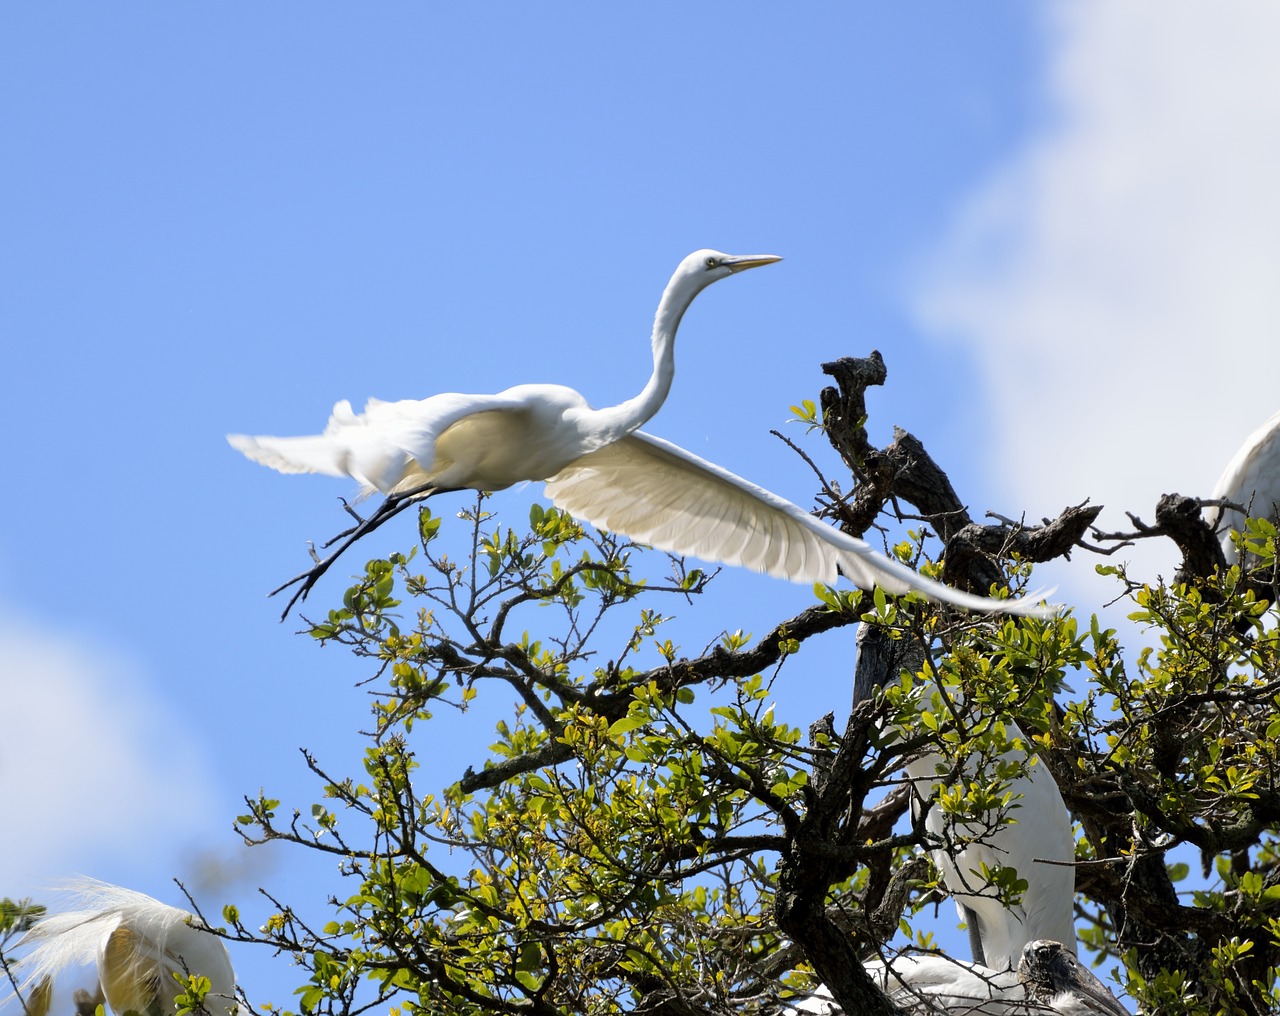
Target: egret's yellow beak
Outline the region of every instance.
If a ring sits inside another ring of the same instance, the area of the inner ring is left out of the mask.
[[[726,258],[723,263],[730,271],[735,273],[744,270],[769,264],[782,260],[781,256],[769,255],[746,255]]]

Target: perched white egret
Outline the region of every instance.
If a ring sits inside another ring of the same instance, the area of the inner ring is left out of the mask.
[[[1015,799],[1009,815],[1014,821],[991,829],[960,824],[950,834],[973,839],[957,851],[939,847],[930,852],[961,917],[969,926],[974,960],[996,972],[1016,969],[1026,944],[1042,938],[1062,942],[1073,955],[1077,949],[1074,922],[1074,837],[1070,816],[1053,776],[1042,762],[1035,761],[1007,787]],[[906,640],[890,641],[877,626],[863,623],[856,637],[855,702],[870,696],[873,684],[904,669],[917,674],[925,663],[921,646]],[[932,802],[936,787],[950,776],[939,754],[928,752],[909,759],[904,768],[922,800]],[[999,867],[1012,868],[1029,884],[1017,905],[1004,906],[997,890],[982,873],[983,866],[992,871]],[[947,821],[939,807],[926,803],[925,828],[936,837],[947,839]],[[1012,748],[1000,757],[1009,762],[1026,761],[1025,753]],[[1005,732],[1009,740],[1025,738],[1020,729],[1010,721]]]
[[[1280,412],[1277,412],[1249,436],[1229,462],[1217,483],[1212,496],[1244,505],[1254,517],[1276,517],[1280,509]],[[1211,507],[1206,510],[1206,520],[1216,529],[1223,524],[1219,536],[1228,566],[1237,563],[1236,549],[1231,540],[1231,531],[1243,529],[1245,518],[1239,511]]]
[[[142,893],[83,877],[65,885],[75,895],[73,908],[41,918],[27,932],[18,945],[34,947],[20,962],[23,995],[35,992],[47,998],[50,985],[63,969],[94,963],[99,984],[96,994],[119,1016],[127,1011],[168,1013],[174,1011],[174,999],[184,991],[174,976],[200,975],[209,979],[211,985],[203,1006],[213,1016],[236,1016],[242,1012],[235,996],[235,976],[224,941],[209,932],[194,914],[162,903]]]
[[[558,507],[599,527],[670,552],[749,568],[800,583],[834,583],[840,573],[864,589],[877,585],[894,594],[917,590],[932,598],[972,610],[1046,614],[1032,599],[994,600],[949,588],[875,552],[869,544],[819,522],[795,505],[672,444],[637,431],[664,404],[674,376],[674,339],[682,316],[696,295],[716,280],[781,259],[773,255],[733,256],[704,248],[685,257],[671,277],[657,309],[652,332],[653,372],[639,395],[611,408],[593,409],[577,391],[557,384],[520,385],[493,395],[440,394],[423,400],[369,401],[360,415],[345,400],[337,403],[324,433],[308,437],[228,436],[229,443],[251,459],[285,473],[309,472],[349,477],[396,500],[458,489],[499,490],[522,481],[547,480],[547,494]],[[302,595],[333,557],[303,575]],[[356,540],[380,516],[352,529]]]
[[[941,847],[931,853],[961,917],[970,927],[975,954],[987,968],[1000,971],[1015,969],[1026,945],[1038,939],[1055,938],[1073,955],[1077,951],[1074,918],[1074,839],[1070,817],[1053,777],[1042,763],[1034,763],[1008,786],[1016,801],[1010,812],[1013,822],[991,830],[961,826],[954,832],[977,838],[953,853]],[[1018,903],[1007,907],[982,872],[984,864],[992,872],[999,866],[1013,869],[1029,884]],[[909,762],[907,772],[927,799],[938,780],[938,756],[930,755]],[[945,818],[935,805],[925,817],[926,828],[936,836],[944,835]],[[1009,724],[1009,737],[1023,737],[1015,724]],[[1012,750],[1001,757],[1012,762],[1019,758]]]

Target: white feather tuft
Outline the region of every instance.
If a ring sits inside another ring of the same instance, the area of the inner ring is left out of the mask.
[[[205,1006],[215,1016],[240,1012],[234,993],[234,972],[225,945],[188,912],[160,902],[140,892],[81,876],[58,885],[57,892],[68,897],[68,907],[36,922],[18,944],[33,949],[18,962],[22,978],[19,988],[25,995],[72,967],[96,963],[97,975],[111,1009],[119,1014],[127,1009],[146,1010],[152,1002],[159,1001],[162,1011],[171,1011],[180,987],[172,975],[200,974],[212,982]]]

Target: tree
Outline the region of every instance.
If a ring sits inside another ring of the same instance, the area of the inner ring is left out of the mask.
[[[774,1011],[823,982],[847,1012],[895,1013],[859,961],[890,954],[892,943],[932,947],[926,908],[945,892],[920,850],[987,837],[1019,816],[1008,787],[1035,755],[1049,768],[1079,824],[1076,883],[1081,940],[1100,957],[1121,960],[1129,992],[1147,1012],[1261,1014],[1280,1008],[1280,866],[1277,862],[1280,660],[1263,573],[1275,559],[1275,527],[1251,523],[1255,573],[1213,573],[1212,534],[1180,505],[1143,532],[1176,536],[1187,563],[1178,586],[1146,585],[1108,564],[1154,643],[1131,654],[1095,619],[995,619],[958,614],[918,600],[817,587],[815,604],[757,638],[724,632],[691,658],[663,637],[664,603],[695,599],[714,578],[673,559],[665,582],[641,579],[646,551],[535,505],[526,526],[504,526],[484,496],[466,510],[470,552],[453,559],[440,549],[440,520],[423,506],[415,551],[372,562],[310,637],[349,648],[373,682],[376,718],[359,775],[337,774],[309,755],[321,799],[307,809],[257,795],[239,821],[247,842],[280,841],[336,857],[347,881],[329,922],[317,928],[284,903],[262,930],[246,928],[233,906],[223,911],[230,937],[290,952],[309,977],[298,998],[302,1011],[516,1014],[643,1012],[674,1016]],[[1080,505],[1041,525],[977,525],[920,442],[900,431],[887,449],[872,449],[863,428],[865,387],[885,382],[884,362],[878,356],[823,365],[837,383],[796,413],[823,431],[855,481],[847,492],[819,472],[821,512],[859,536],[888,508],[937,532],[944,564],[931,563],[923,526],[892,549],[900,557],[973,591],[1028,582],[1031,565],[1079,547],[1099,509]],[[803,731],[774,718],[778,675],[803,666],[803,644],[822,632],[874,625],[887,644],[922,647],[910,671],[886,652],[880,692],[856,704],[841,731],[827,715]],[[495,684],[518,697],[484,763],[437,789],[420,786],[415,757],[442,714],[496,693]],[[935,804],[949,820],[942,840],[928,830],[901,767],[924,749],[938,752],[951,776]],[[1200,849],[1204,876],[1190,894],[1177,889],[1191,874],[1169,854],[1184,843]],[[1015,901],[1029,873],[991,871],[1002,894]],[[1009,747],[1026,747],[1028,762],[1001,759]],[[1063,695],[1067,676],[1082,694]]]

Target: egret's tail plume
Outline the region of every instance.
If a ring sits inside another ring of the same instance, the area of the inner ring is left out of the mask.
[[[313,473],[341,477],[347,476],[345,457],[334,441],[323,435],[292,437],[276,437],[233,434],[226,437],[231,446],[252,460],[282,473]]]

